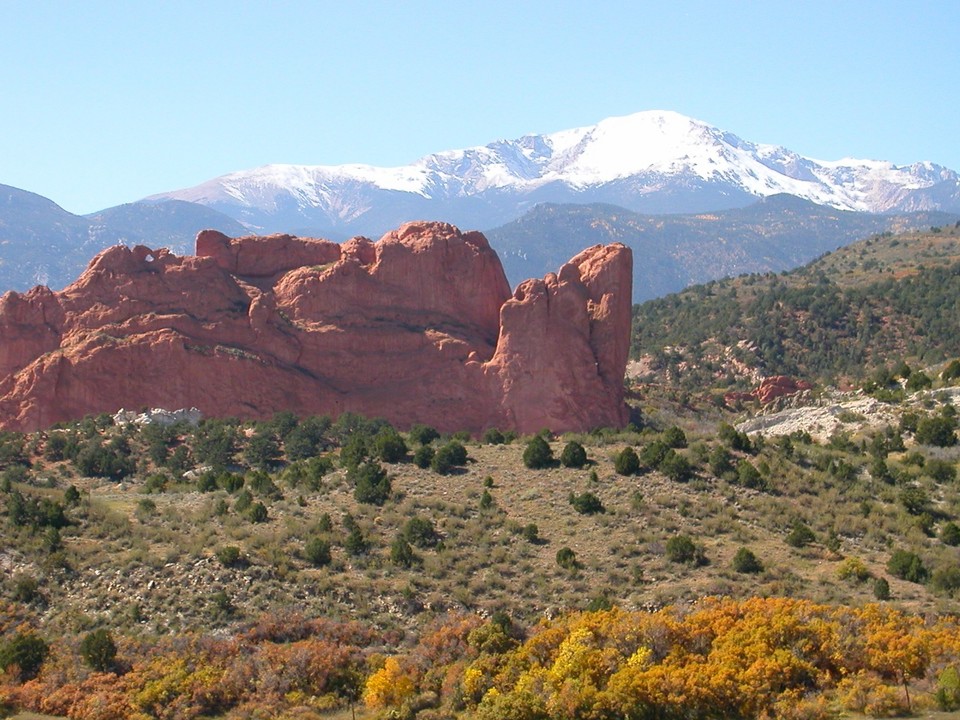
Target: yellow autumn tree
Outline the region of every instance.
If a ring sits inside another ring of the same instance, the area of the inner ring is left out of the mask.
[[[415,684],[411,674],[404,669],[395,656],[386,659],[383,667],[371,675],[366,682],[363,699],[368,708],[379,709],[398,706],[414,695],[415,689]]]

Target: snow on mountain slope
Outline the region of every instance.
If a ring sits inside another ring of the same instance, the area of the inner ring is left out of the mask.
[[[630,208],[650,211],[650,198],[659,192],[683,195],[682,207],[705,210],[718,194],[741,206],[753,198],[786,193],[840,209],[873,212],[905,210],[960,209],[960,177],[954,171],[928,162],[899,167],[888,162],[850,159],[829,162],[811,159],[779,146],[756,144],[675,112],[649,111],[604,120],[592,126],[495,142],[485,146],[435,153],[403,167],[274,165],[228,174],[192,188],[156,195],[148,200],[172,198],[206,204],[258,227],[297,222],[343,227],[379,221],[389,224],[430,213],[456,221],[463,216],[482,226],[490,226],[540,200],[587,202],[608,201],[614,191],[618,202],[631,206],[631,198],[643,198],[647,204]],[[491,216],[485,225],[483,211]]]

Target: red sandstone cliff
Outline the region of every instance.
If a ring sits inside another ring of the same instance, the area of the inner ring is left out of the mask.
[[[77,281],[57,294],[41,287],[24,294],[9,292],[0,299],[0,428],[30,430],[87,414],[143,407],[197,407],[208,416],[266,417],[279,410],[336,416],[344,410],[386,418],[401,428],[420,421],[446,431],[498,427],[528,433],[547,427],[559,432],[626,423],[622,381],[630,342],[631,250],[619,244],[586,249],[553,275],[521,284],[512,296],[497,256],[480,233],[464,233],[443,223],[410,223],[374,242],[359,237],[341,245],[326,241],[280,236],[231,239],[211,230],[199,233],[195,257],[178,257],[162,249],[114,247],[98,255]]]

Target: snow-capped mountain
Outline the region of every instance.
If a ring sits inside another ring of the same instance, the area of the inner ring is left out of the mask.
[[[147,200],[176,199],[205,204],[257,229],[268,231],[322,230],[333,236],[359,233],[374,234],[415,218],[440,218],[468,227],[489,227],[512,220],[539,202],[613,203],[632,210],[653,213],[697,212],[743,207],[762,197],[785,193],[840,209],[878,213],[924,210],[960,211],[960,176],[952,170],[927,162],[900,167],[884,161],[846,159],[835,161],[812,160],[781,146],[758,144],[674,112],[650,111],[603,120],[596,125],[433,154],[404,167],[271,165],[218,177],[192,188],[160,194]]]

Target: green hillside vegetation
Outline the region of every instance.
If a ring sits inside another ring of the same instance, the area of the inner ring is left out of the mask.
[[[796,271],[778,274],[748,275],[689,288],[681,293],[635,306],[632,353],[637,359],[646,355],[652,376],[696,389],[745,387],[754,381],[744,379],[743,368],[758,369],[765,375],[787,374],[821,382],[857,382],[884,368],[899,365],[903,360],[928,366],[960,355],[960,326],[955,322],[960,310],[960,228],[956,225],[917,233],[877,235],[827,255]]]
[[[105,415],[36,434],[5,433],[0,440],[0,509],[4,530],[0,557],[7,571],[0,608],[0,652],[34,652],[37,674],[57,658],[79,653],[88,667],[74,681],[103,683],[116,691],[146,681],[137,699],[156,718],[144,694],[172,648],[191,648],[197,633],[247,634],[258,648],[264,637],[307,637],[282,628],[316,617],[333,624],[359,621],[379,638],[363,640],[394,653],[403,637],[418,638],[457,617],[508,617],[522,637],[544,616],[616,606],[633,612],[685,607],[707,596],[800,598],[830,605],[858,606],[878,601],[930,616],[960,612],[960,486],[957,479],[956,412],[931,394],[920,412],[907,413],[900,424],[819,444],[802,434],[776,440],[750,439],[727,424],[668,426],[648,416],[645,429],[511,440],[509,433],[485,433],[492,442],[441,436],[422,426],[401,434],[385,423],[347,414],[336,421],[279,415],[266,424],[207,419],[197,427],[117,426]],[[121,685],[91,671],[133,661],[135,657],[155,658],[152,671],[137,664]],[[39,712],[51,710],[8,676],[17,704]],[[413,460],[424,446],[449,459],[444,465],[420,467]],[[345,690],[323,702],[339,707],[358,697]],[[572,466],[559,461],[568,447],[585,451]],[[530,468],[528,449],[547,445],[541,462]],[[372,706],[393,707],[393,699],[377,696]],[[377,683],[358,669],[355,682]],[[637,461],[621,462],[630,449]],[[21,683],[31,676],[19,665]]]

